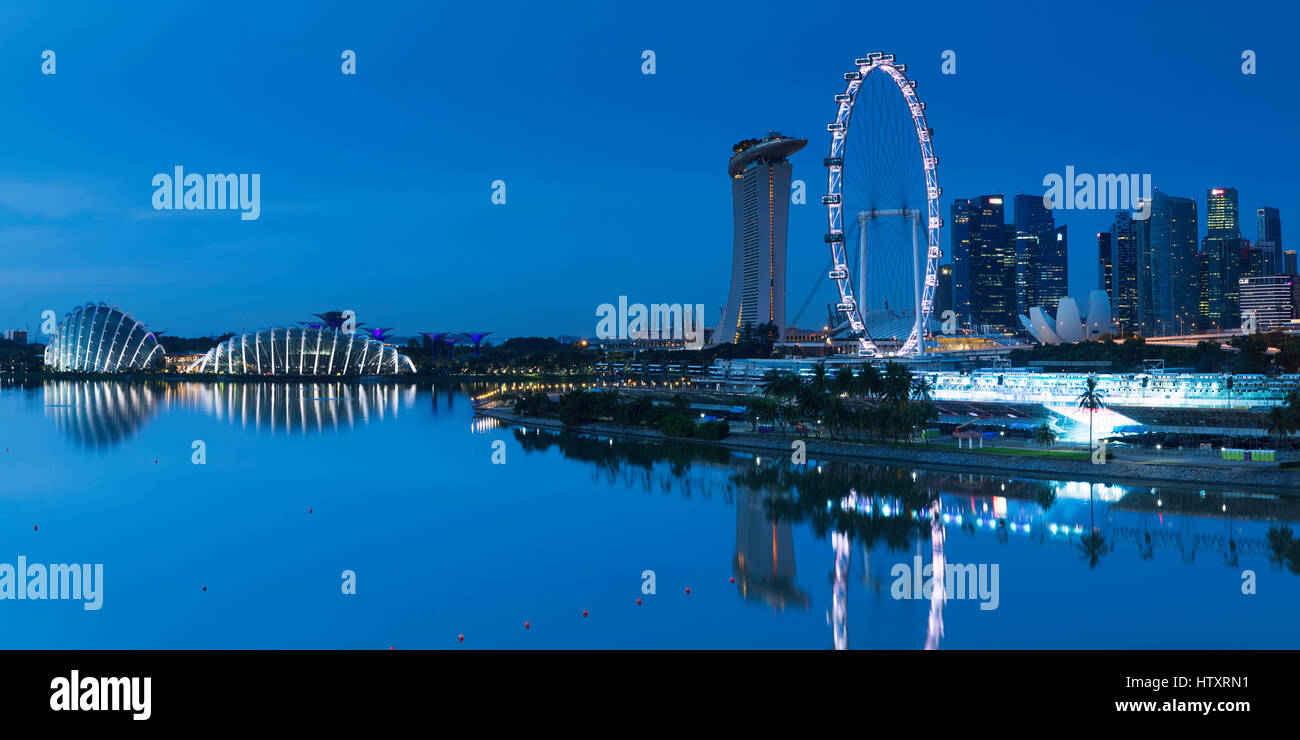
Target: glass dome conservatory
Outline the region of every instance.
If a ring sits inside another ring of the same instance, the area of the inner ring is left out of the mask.
[[[342,375],[389,375],[416,371],[412,361],[384,342],[356,333],[346,333],[336,328],[278,327],[234,336],[210,350],[190,366],[188,371],[230,374],[335,376]]]
[[[122,311],[116,306],[111,307],[101,302],[97,304],[88,303],[66,314],[52,335],[45,352],[45,366],[61,371],[112,372],[139,369],[149,367],[166,354],[154,335],[130,314]]]

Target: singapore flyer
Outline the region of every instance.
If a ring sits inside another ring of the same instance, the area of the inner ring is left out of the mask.
[[[895,62],[894,55],[874,52],[855,60],[855,70],[845,73],[846,89],[835,97],[837,116],[827,127],[832,136],[829,154],[824,163],[828,171],[828,187],[823,202],[827,209],[828,229],[825,240],[831,248],[832,266],[829,276],[838,286],[837,315],[844,319],[835,329],[857,339],[859,356],[901,356],[922,354],[937,285],[941,226],[937,164],[923,102],[917,97],[915,81],[906,77],[906,66]]]

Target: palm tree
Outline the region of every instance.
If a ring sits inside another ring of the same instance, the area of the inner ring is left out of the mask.
[[[1058,434],[1051,428],[1049,424],[1045,421],[1038,427],[1034,429],[1033,436],[1035,443],[1043,447],[1049,447],[1056,442]]]
[[[1272,407],[1266,417],[1265,428],[1269,436],[1278,438],[1275,444],[1275,449],[1280,447],[1282,438],[1290,434],[1293,430],[1293,420],[1289,411],[1281,407]]]
[[[1099,390],[1096,374],[1090,374],[1087,379],[1084,391],[1078,396],[1077,401],[1078,408],[1089,411],[1089,451],[1093,449],[1093,417],[1096,411],[1105,407],[1104,400],[1104,392]]]
[[[900,363],[890,362],[886,366],[883,384],[883,390],[886,398],[897,403],[901,407],[909,397],[912,386],[912,374],[908,368]]]
[[[917,377],[912,383],[912,394],[914,399],[925,401],[931,401],[932,387],[926,378],[922,377]]]
[[[860,395],[867,397],[874,397],[880,393],[882,384],[881,374],[877,368],[873,365],[865,362],[861,367],[858,379],[858,387]]]
[[[851,394],[856,390],[857,382],[853,374],[852,369],[847,366],[841,366],[836,372],[833,379],[833,387],[836,393],[841,394]]]

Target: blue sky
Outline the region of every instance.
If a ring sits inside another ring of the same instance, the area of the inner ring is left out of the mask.
[[[827,263],[820,193],[832,100],[855,56],[874,50],[894,52],[918,83],[935,136],[945,200],[988,193],[1041,193],[1048,172],[1151,173],[1157,188],[1203,202],[1208,186],[1238,187],[1245,237],[1255,238],[1254,208],[1280,207],[1286,248],[1297,249],[1300,106],[1289,68],[1299,11],[1285,3],[1132,3],[1046,4],[590,3],[572,4],[220,3],[199,10],[182,3],[134,3],[124,8],[89,2],[0,7],[0,87],[7,105],[0,133],[0,327],[37,329],[41,310],[61,313],[86,300],[119,304],[157,329],[192,336],[287,323],[327,309],[356,309],[360,320],[405,334],[431,330],[495,330],[501,336],[593,333],[599,303],[630,301],[703,303],[712,324],[726,296],[731,254],[731,199],[724,168],[734,142],[774,130],[811,139],[793,161],[796,177],[809,183],[810,203],[790,209],[788,309],[792,315]],[[178,165],[190,172],[261,173],[261,218],[242,222],[236,212],[154,211],[152,176]],[[1072,211],[1057,220],[1071,226],[1071,292],[1092,288],[1097,262],[1094,234],[1110,221],[1109,213]],[[357,76],[339,72],[344,48],[357,51]],[[57,52],[57,75],[40,74],[42,50]],[[1244,49],[1257,52],[1258,75],[1240,73]],[[657,74],[641,75],[641,51],[656,51]],[[939,73],[944,49],[957,53],[957,75]],[[507,204],[491,204],[492,181],[505,180]]]

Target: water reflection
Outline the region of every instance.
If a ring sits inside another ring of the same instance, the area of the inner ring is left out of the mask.
[[[415,383],[307,383],[120,381],[55,381],[14,385],[19,390],[43,396],[47,414],[56,427],[86,447],[111,447],[129,438],[160,412],[176,410],[196,411],[250,430],[287,434],[311,434],[352,428],[397,417],[401,412],[415,408],[418,390]],[[456,393],[458,389],[448,388],[448,393]]]
[[[849,648],[851,552],[860,549],[863,592],[879,594],[890,587],[885,573],[904,556],[927,561],[930,573],[944,574],[951,560],[949,527],[962,534],[960,547],[970,548],[970,537],[1013,548],[999,560],[1037,560],[1036,548],[1076,553],[1081,568],[1096,569],[1123,552],[1137,556],[1123,564],[1165,562],[1203,569],[1217,562],[1236,570],[1244,557],[1265,559],[1275,568],[1300,573],[1300,542],[1286,522],[1300,518],[1300,498],[1282,495],[1162,487],[1136,487],[919,470],[833,461],[812,461],[804,465],[699,446],[652,443],[534,429],[514,429],[515,437],[529,454],[555,449],[566,457],[592,463],[593,474],[622,487],[691,495],[727,481],[726,500],[736,506],[736,549],[732,564],[740,598],[770,605],[778,613],[793,605],[808,609],[813,599],[798,581],[794,557],[794,529],[804,527],[829,545],[830,586],[827,621],[835,649]],[[937,650],[945,636],[945,610],[952,595],[943,576],[923,598],[928,600],[923,641],[910,646]],[[1195,558],[1198,553],[1222,556],[1212,560]]]
[[[780,612],[792,605],[808,608],[811,602],[808,594],[795,583],[796,572],[792,529],[790,521],[775,521],[766,514],[764,495],[752,489],[742,488],[736,495],[736,543],[733,569],[739,594],[746,600],[765,603]]]
[[[401,410],[414,408],[418,388],[413,384],[303,383],[291,384],[269,383],[215,383],[194,385],[194,404],[202,411],[245,428],[292,434],[306,434],[352,427],[373,422],[382,422],[389,416],[397,416]]]
[[[168,393],[168,384],[146,384],[126,382],[59,381],[44,383],[45,414],[58,428],[83,446],[98,447],[113,445],[131,436],[158,411],[159,406]]]

